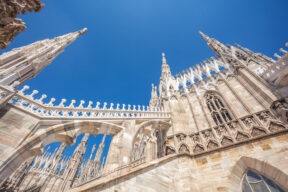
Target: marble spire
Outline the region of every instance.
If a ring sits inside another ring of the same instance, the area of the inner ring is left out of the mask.
[[[33,43],[29,45],[14,49],[1,55],[0,56],[0,85],[9,86],[13,88],[17,87],[26,81],[34,77],[55,59],[59,54],[63,52],[65,48],[77,39],[80,35],[84,34],[87,30],[85,27],[84,29],[76,32],[71,33],[51,39],[47,39]]]
[[[171,71],[169,65],[168,66],[166,59],[164,51],[162,54],[162,73],[161,78],[165,78],[163,79],[167,78],[171,76]]]
[[[101,142],[98,148],[97,152],[95,156],[95,162],[100,164],[102,155],[105,145],[104,143],[106,138],[106,134],[104,134]]]
[[[74,152],[68,165],[63,174],[63,182],[62,189],[60,189],[64,191],[66,190],[72,186],[74,181],[77,176],[79,170],[81,166],[81,163],[83,159],[84,153],[85,155],[88,140],[89,136],[89,134],[84,134],[84,135],[80,143],[76,148]]]

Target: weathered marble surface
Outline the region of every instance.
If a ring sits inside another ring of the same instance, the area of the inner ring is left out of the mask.
[[[177,191],[181,192],[188,191],[228,192],[233,191],[237,192],[241,191],[241,180],[243,175],[247,169],[253,169],[277,182],[284,189],[288,190],[288,169],[287,165],[288,159],[288,133],[272,137],[229,148],[220,152],[214,152],[207,155],[194,157],[187,155],[181,155],[177,157],[171,157],[170,160],[165,158],[151,162],[152,166],[148,163],[140,169],[135,168],[135,171],[131,170],[131,173],[123,174],[119,174],[118,177],[112,178],[107,177],[97,180],[91,182],[78,188],[69,191],[71,192],[82,191],[115,191],[119,192],[134,191],[140,192],[155,191]]]
[[[1,164],[11,156],[16,149],[18,145],[20,145],[33,131],[36,127],[39,121],[39,119],[29,116],[22,112],[18,110],[11,108],[8,105],[6,108],[1,110],[0,114],[1,118],[0,125],[0,164]],[[6,110],[9,109],[8,111]]]

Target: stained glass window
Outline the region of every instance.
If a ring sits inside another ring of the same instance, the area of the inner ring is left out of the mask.
[[[285,192],[281,187],[271,180],[264,176],[254,171],[250,170],[248,170],[244,176],[242,184],[242,191],[245,192]]]

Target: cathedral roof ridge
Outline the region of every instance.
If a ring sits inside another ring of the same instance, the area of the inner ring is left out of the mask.
[[[276,53],[274,53],[274,57],[275,57],[278,59],[264,71],[261,74],[263,77],[269,81],[273,82],[281,73],[281,71],[285,71],[284,68],[287,67],[288,57],[288,51],[282,48],[279,49],[279,50],[282,54],[282,56]],[[284,45],[288,47],[288,43],[287,43]]]

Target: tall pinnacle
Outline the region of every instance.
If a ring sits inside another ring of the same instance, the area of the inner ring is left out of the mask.
[[[169,65],[168,65],[166,60],[165,53],[162,53],[162,73],[161,77],[164,78],[170,77],[171,75],[171,73]]]
[[[70,161],[63,174],[63,177],[64,181],[62,185],[62,191],[65,191],[72,186],[74,181],[77,176],[79,169],[80,169],[82,160],[86,150],[88,138],[89,138],[89,134],[85,133],[81,141],[78,145],[74,151]]]
[[[33,43],[29,45],[14,49],[9,52],[3,53],[0,57],[0,84],[6,86],[11,86],[14,88],[18,86],[28,80],[38,75],[40,71],[41,71],[55,59],[59,54],[63,52],[65,48],[77,39],[80,35],[84,34],[87,30],[85,27],[84,29],[76,32],[71,33],[51,39],[47,39]]]
[[[95,162],[100,164],[101,160],[101,158],[105,144],[104,143],[106,138],[106,134],[104,134],[101,142],[98,148],[97,152],[95,156]]]
[[[206,41],[208,45],[212,50],[213,51],[216,53],[217,57],[220,57],[222,51],[223,52],[227,52],[228,50],[228,48],[223,44],[217,40],[213,38],[211,38],[202,32],[200,30],[199,33]]]

